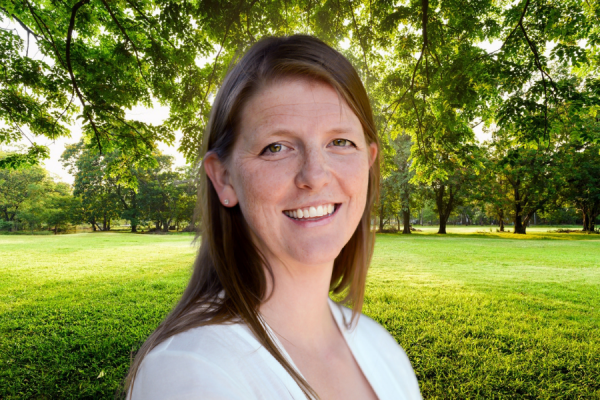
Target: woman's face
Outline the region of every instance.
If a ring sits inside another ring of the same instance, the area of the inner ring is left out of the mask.
[[[238,202],[260,250],[268,257],[273,256],[285,263],[290,262],[315,265],[332,262],[355,231],[365,209],[370,166],[376,155],[376,144],[367,145],[360,121],[332,87],[319,81],[303,79],[286,79],[269,85],[249,100],[242,112],[240,127],[231,157],[226,166],[226,181],[231,190],[230,206]],[[227,198],[220,195],[222,201]]]

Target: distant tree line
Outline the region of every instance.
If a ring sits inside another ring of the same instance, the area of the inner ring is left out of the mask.
[[[119,165],[111,169],[112,174],[108,174],[109,164],[121,161],[117,152],[100,154],[81,142],[67,146],[62,156],[63,164],[75,178],[72,186],[52,179],[44,169],[36,165],[17,169],[0,169],[0,230],[18,231],[48,229],[57,233],[74,225],[89,224],[93,231],[109,231],[115,221],[126,221],[132,232],[146,230],[167,232],[171,230],[193,230],[192,223],[197,192],[197,185],[191,168],[185,167],[174,170],[172,157],[155,153],[153,167],[134,168],[129,165]],[[125,170],[126,181],[113,171]],[[0,158],[10,155],[0,153]]]
[[[498,231],[505,231],[505,224],[513,224],[514,233],[525,233],[529,224],[580,224],[584,232],[598,231],[598,221],[600,214],[600,145],[576,145],[568,142],[555,146],[552,151],[547,150],[541,151],[520,149],[511,151],[499,156],[502,150],[497,143],[484,143],[477,147],[473,162],[478,165],[476,169],[465,170],[459,178],[449,179],[444,185],[428,184],[414,180],[414,174],[410,168],[411,161],[407,152],[401,150],[412,145],[409,136],[403,136],[396,145],[398,151],[394,155],[394,164],[387,160],[391,167],[384,171],[378,215],[379,230],[390,229],[410,233],[412,224],[440,225],[440,231],[448,224],[469,225],[498,225]]]

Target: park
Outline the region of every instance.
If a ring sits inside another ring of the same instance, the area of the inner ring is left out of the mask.
[[[198,204],[203,195],[203,146],[207,146],[211,114],[227,75],[253,45],[270,36],[311,35],[350,61],[366,93],[364,104],[374,126],[361,128],[376,138],[378,163],[370,170],[374,203],[363,223],[376,233],[375,252],[368,272],[363,313],[385,327],[409,356],[424,399],[600,399],[600,0],[517,0],[281,1],[25,0],[0,3],[0,400],[33,399],[122,399],[124,381],[135,353],[175,305],[189,281],[199,246],[202,220]]]

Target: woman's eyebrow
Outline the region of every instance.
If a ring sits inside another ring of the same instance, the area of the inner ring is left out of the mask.
[[[354,133],[357,131],[351,127],[337,127],[339,128],[334,128],[329,130],[328,133],[331,134],[341,134]]]
[[[290,129],[280,128],[276,128],[273,130],[267,132],[264,138],[269,138],[278,136],[281,137],[294,137],[302,135]],[[347,126],[338,127],[332,128],[326,131],[325,134],[330,136],[333,135],[347,134],[352,133],[356,133],[356,129]]]
[[[291,136],[295,136],[299,135],[292,130],[291,130],[283,128],[275,128],[275,129],[271,131],[267,131],[266,135],[266,139],[274,136],[280,136],[287,137]]]

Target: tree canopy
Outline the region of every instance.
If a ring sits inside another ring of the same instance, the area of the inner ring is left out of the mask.
[[[574,153],[566,149],[579,146],[581,152],[600,141],[600,3],[596,0],[521,0],[516,2],[483,0],[323,1],[179,2],[148,0],[1,1],[0,16],[21,30],[0,30],[0,145],[27,137],[31,143],[25,152],[0,158],[0,169],[35,164],[48,150],[36,144],[36,137],[54,138],[67,135],[74,119],[82,120],[85,146],[99,155],[109,155],[105,173],[132,189],[139,184],[135,169],[160,168],[157,143],[173,144],[176,132],[181,132],[180,150],[189,162],[195,162],[213,98],[230,64],[262,36],[301,33],[316,35],[346,55],[357,68],[370,95],[390,172],[399,173],[390,195],[402,190],[399,210],[408,210],[406,170],[410,172],[410,184],[429,186],[442,226],[450,215],[469,201],[484,201],[482,196],[464,191],[476,182],[489,182],[489,171],[497,172],[496,189],[503,193],[493,201],[497,215],[508,215],[526,225],[533,214],[556,206],[560,192],[553,174],[565,175],[570,163],[557,161]],[[169,106],[169,117],[159,126],[127,118],[127,110],[139,105],[149,107],[158,104]],[[479,129],[492,136],[485,146],[475,136]],[[403,136],[410,138],[410,155],[406,153]],[[43,57],[33,56],[33,42]]]

